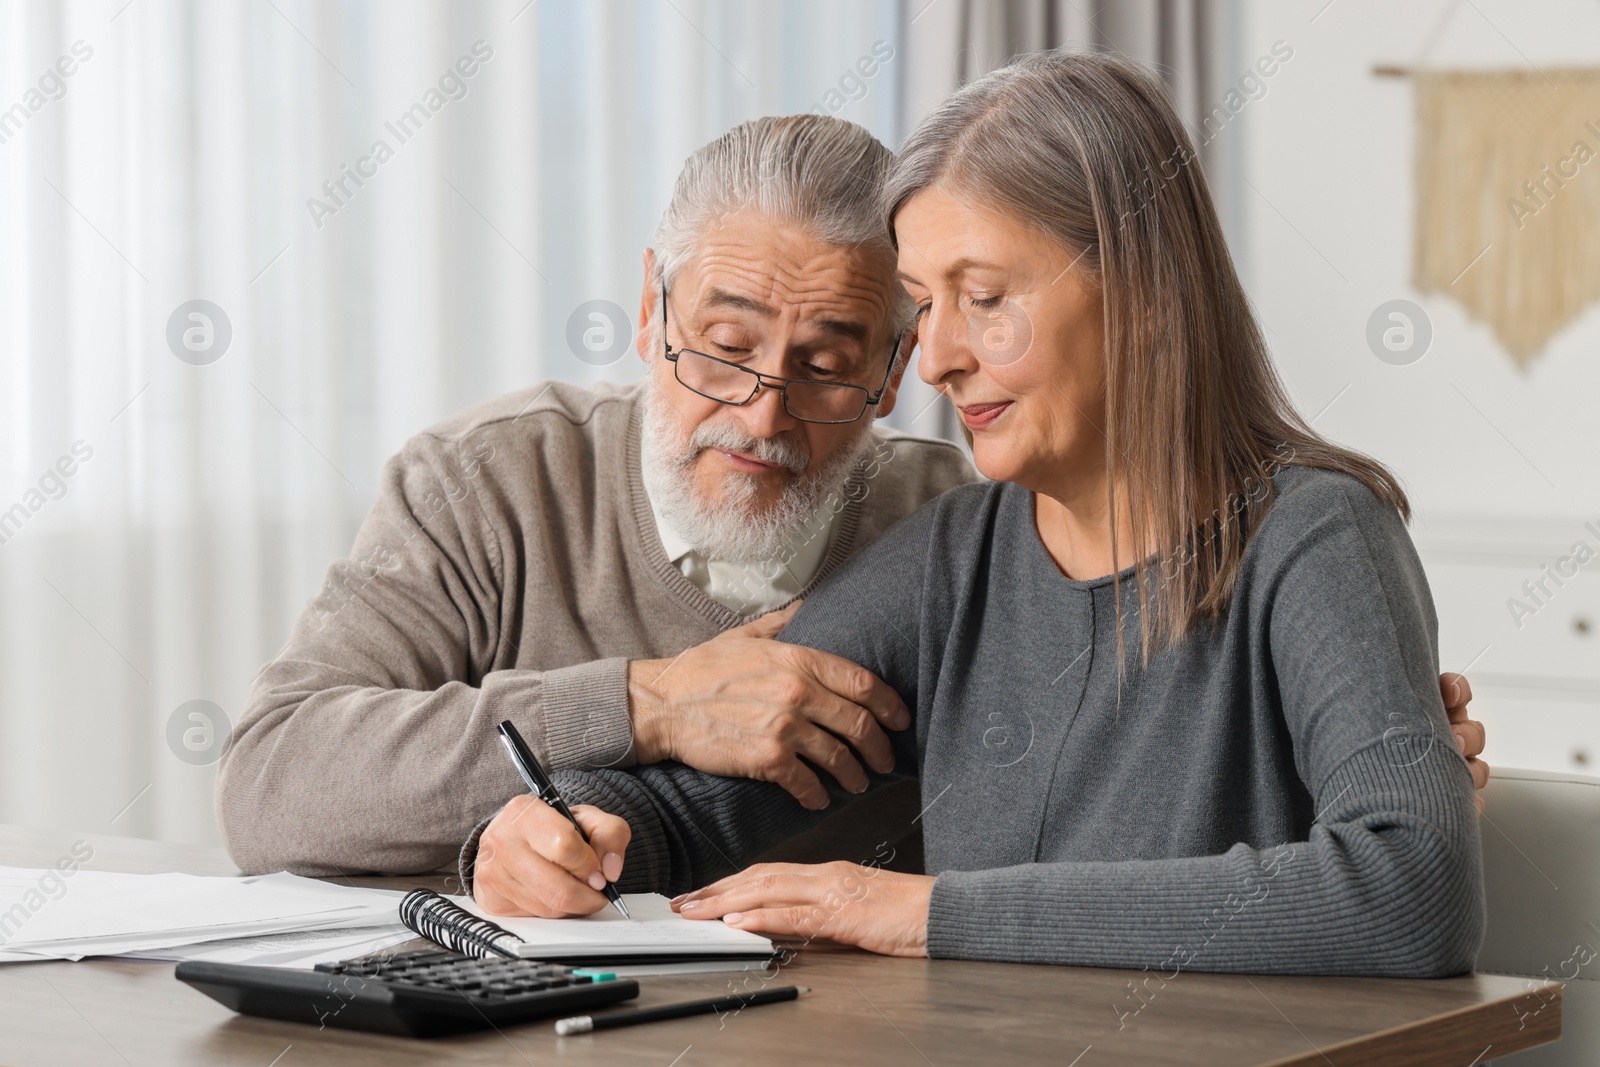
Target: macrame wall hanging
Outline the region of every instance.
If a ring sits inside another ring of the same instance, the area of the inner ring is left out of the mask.
[[[1380,66],[1378,74],[1410,73],[1415,89],[1415,223],[1412,283],[1419,292],[1441,294],[1459,302],[1473,319],[1487,323],[1521,370],[1540,354],[1548,340],[1600,297],[1600,69],[1558,69],[1474,72],[1404,70]]]

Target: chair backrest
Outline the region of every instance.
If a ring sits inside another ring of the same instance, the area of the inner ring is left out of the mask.
[[[1524,976],[1530,979],[1529,993],[1513,1006],[1519,1014],[1538,1012],[1550,996],[1546,982],[1564,982],[1561,1042],[1495,1061],[1520,1067],[1593,1067],[1600,1062],[1600,778],[1569,774],[1495,768],[1484,794],[1486,808],[1481,825],[1487,898],[1487,933],[1476,967],[1481,972]]]

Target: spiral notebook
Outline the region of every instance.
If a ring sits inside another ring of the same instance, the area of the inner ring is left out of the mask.
[[[672,911],[666,897],[656,894],[624,894],[632,918],[625,918],[609,908],[588,917],[571,919],[490,916],[469,897],[447,897],[421,889],[407,896],[400,909],[402,921],[412,929],[447,948],[482,956],[494,954],[562,963],[620,966],[639,964],[689,964],[714,962],[763,964],[776,958],[779,952],[769,939],[724,925],[718,920],[689,920]]]

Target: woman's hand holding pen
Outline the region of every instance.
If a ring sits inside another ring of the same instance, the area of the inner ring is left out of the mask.
[[[728,925],[774,938],[824,939],[888,955],[926,957],[926,931],[934,877],[906,874],[844,862],[816,864],[759,864],[674,900],[672,908],[690,919],[721,919]]]
[[[590,806],[578,805],[571,810],[591,840],[586,844],[576,827],[553,808],[530,794],[513,797],[482,833],[473,874],[473,900],[492,914],[569,917],[593,914],[609,905],[601,890],[620,877],[631,830],[625,820]]]

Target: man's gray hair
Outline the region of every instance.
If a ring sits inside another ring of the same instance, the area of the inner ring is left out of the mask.
[[[805,114],[760,118],[740,124],[689,156],[653,238],[657,284],[671,284],[677,273],[694,254],[698,240],[707,229],[728,214],[748,210],[791,223],[826,244],[859,248],[892,277],[897,257],[885,225],[881,200],[885,178],[893,159],[891,151],[860,125],[829,116]],[[913,307],[902,286],[894,282],[891,328],[907,326]]]

